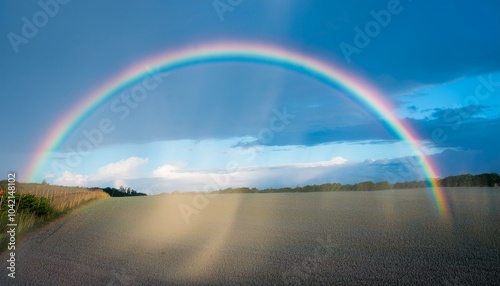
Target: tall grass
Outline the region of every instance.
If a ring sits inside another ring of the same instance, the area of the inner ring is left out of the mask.
[[[16,237],[20,237],[34,228],[55,218],[62,214],[91,200],[106,198],[110,196],[101,190],[92,190],[83,188],[73,187],[52,186],[46,184],[16,183],[15,208],[16,210],[15,223],[17,223],[16,232]],[[5,250],[8,242],[7,240],[8,208],[7,200],[8,194],[4,191],[3,196],[0,196],[0,251]],[[0,189],[4,190],[6,189],[1,182]]]
[[[32,213],[26,212],[22,212],[18,215],[17,220],[17,222],[18,220],[16,232],[20,234],[26,233],[28,231],[36,224],[38,219],[36,215]]]
[[[47,185],[28,183],[22,183],[17,185],[17,192],[21,194],[31,194],[40,197],[44,197],[48,199],[57,212],[64,212],[90,200],[109,197],[109,195],[101,190],[90,190],[85,188],[73,187],[68,187]]]

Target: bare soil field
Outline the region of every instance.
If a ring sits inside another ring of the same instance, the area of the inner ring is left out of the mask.
[[[18,243],[16,250],[16,279],[7,277],[8,251],[1,254],[0,285],[221,285],[226,284],[267,285],[358,284],[491,285],[500,283],[500,188],[454,188],[445,190],[450,207],[449,213],[440,214],[436,211],[431,195],[427,189],[360,192],[257,194],[222,194],[193,206],[193,195],[179,195],[105,199],[76,210],[38,230]],[[187,224],[178,206],[191,206],[196,210]]]

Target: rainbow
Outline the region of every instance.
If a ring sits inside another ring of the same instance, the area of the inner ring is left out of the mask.
[[[351,74],[344,69],[322,62],[306,55],[300,54],[274,46],[254,43],[215,43],[181,50],[176,52],[167,52],[147,59],[131,67],[110,80],[85,97],[59,120],[35,151],[35,155],[26,170],[30,181],[38,181],[47,165],[51,154],[60,150],[63,144],[75,128],[88,118],[91,114],[114,96],[139,83],[154,67],[158,73],[164,73],[189,66],[212,63],[231,62],[243,62],[258,63],[275,66],[294,71],[316,79],[328,85],[342,88],[357,102],[381,118],[385,126],[396,137],[409,143],[416,155],[424,175],[427,179],[436,206],[440,214],[448,212],[448,206],[444,193],[437,184],[436,180],[438,176],[437,169],[421,150],[417,134],[412,129],[394,115],[393,108],[390,102],[372,86],[358,76]]]

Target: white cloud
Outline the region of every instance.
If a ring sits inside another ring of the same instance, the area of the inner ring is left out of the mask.
[[[87,186],[88,181],[89,177],[85,175],[77,174],[73,173],[69,171],[65,171],[59,178],[55,179],[53,183],[57,185],[72,186]]]
[[[127,180],[133,179],[144,178],[140,171],[140,168],[148,164],[148,158],[141,158],[132,156],[132,157],[115,162],[110,163],[99,168],[96,173],[87,175],[74,173],[66,170],[60,177],[54,179],[53,183],[58,185],[75,186],[84,186],[88,187],[97,186],[101,187],[112,186],[110,185],[117,187],[121,185],[127,185]]]
[[[311,162],[305,163],[296,163],[276,165],[263,165],[235,167],[231,170],[220,168],[194,169],[184,169],[176,164],[166,164],[156,168],[153,172],[153,178],[143,178],[142,183],[146,185],[148,190],[152,192],[158,192],[171,191],[175,189],[180,190],[204,190],[207,188],[213,189],[242,186],[255,186],[263,183],[282,182],[282,186],[288,184],[295,185],[301,182],[312,180],[327,173],[332,172],[332,168],[336,168],[347,163],[348,160],[339,156],[326,161]]]
[[[122,186],[127,186],[129,187],[126,181],[121,179],[116,179],[113,183],[113,187],[116,188],[118,188]]]
[[[345,164],[348,160],[342,157],[338,156],[339,157],[335,157],[330,160],[326,161],[322,161],[309,163],[299,163],[288,165],[291,167],[304,168],[308,168],[327,167],[337,165],[341,165]]]
[[[314,168],[329,167],[338,165],[342,165],[348,162],[348,160],[340,156],[338,156],[326,161],[309,162],[301,163],[289,163],[285,164],[267,165],[248,166],[239,168],[236,170],[248,172],[258,170],[274,169],[278,168],[282,169],[291,168]]]
[[[252,186],[265,187],[276,184],[284,186],[288,185],[293,186],[301,183],[314,181],[315,179],[337,171],[347,163],[347,159],[338,156],[329,160],[303,163],[294,163],[274,165],[235,166],[231,171],[223,168],[206,168],[198,169],[183,168],[187,165],[182,162],[177,162],[161,165],[148,174],[139,172],[140,168],[148,164],[148,158],[132,157],[102,166],[96,173],[88,175],[75,174],[67,171],[53,182],[62,185],[95,186],[103,187],[110,186],[118,187],[122,185],[141,191],[147,190],[152,193],[177,190],[211,190],[230,187]]]
[[[179,170],[179,168],[175,166],[170,164],[166,164],[157,168],[153,171],[153,176],[156,177],[169,177],[173,171]]]
[[[108,164],[98,169],[97,176],[102,178],[122,176],[132,176],[136,175],[138,169],[143,166],[147,165],[149,160],[148,158],[141,158],[132,156],[127,159],[121,160],[120,161]]]

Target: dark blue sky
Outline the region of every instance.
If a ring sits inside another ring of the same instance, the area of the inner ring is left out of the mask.
[[[0,81],[1,172],[18,171],[21,177],[40,142],[63,115],[83,97],[131,65],[156,54],[202,44],[223,41],[240,41],[272,44],[317,58],[327,63],[335,63],[371,82],[395,104],[398,117],[412,125],[418,132],[426,151],[438,164],[441,176],[463,173],[500,172],[498,144],[500,121],[500,3],[492,0],[478,1],[261,1],[253,0],[231,1],[68,1],[42,1],[2,1],[1,6]],[[171,73],[124,121],[115,119],[116,129],[77,166],[58,169],[47,167],[42,176],[52,183],[86,185],[125,184],[154,193],[167,187],[185,189],[202,185],[245,150],[256,151],[251,161],[238,159],[242,169],[234,173],[231,185],[269,186],[289,185],[330,181],[353,182],[366,179],[385,180],[387,169],[408,159],[412,155],[405,143],[393,138],[376,116],[356,105],[345,94],[301,75],[274,67],[229,63],[188,68]],[[257,136],[273,116],[273,111],[284,109],[297,116],[269,142],[259,142]],[[65,145],[70,147],[83,139],[82,131],[96,125],[101,119],[114,116],[110,102],[95,113],[74,132]],[[420,170],[413,173],[400,180],[420,178]],[[66,154],[62,149],[53,160]]]

